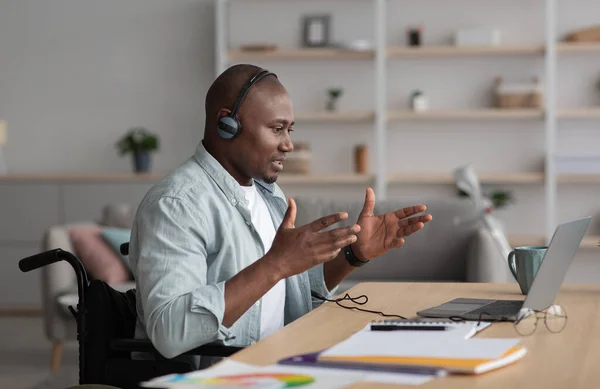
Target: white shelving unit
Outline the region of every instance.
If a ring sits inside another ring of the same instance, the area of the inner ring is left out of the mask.
[[[373,4],[374,49],[360,52],[337,49],[287,49],[261,53],[245,52],[229,47],[227,16],[228,3],[236,3],[232,0],[216,0],[216,75],[225,70],[231,62],[245,60],[279,60],[283,61],[340,60],[373,61],[374,67],[374,109],[370,111],[324,112],[298,112],[295,119],[299,123],[372,123],[373,127],[375,162],[372,175],[366,176],[352,174],[303,176],[282,175],[279,182],[283,184],[342,184],[346,185],[374,183],[379,200],[385,198],[390,185],[407,184],[453,184],[450,172],[412,173],[399,174],[388,172],[386,167],[388,127],[391,123],[405,121],[507,121],[538,120],[544,129],[544,172],[508,172],[492,174],[480,173],[483,184],[544,185],[545,211],[545,236],[538,236],[536,242],[549,241],[557,223],[557,192],[559,184],[586,183],[600,183],[600,175],[556,174],[554,158],[556,154],[558,121],[564,119],[600,119],[600,108],[581,108],[561,109],[557,108],[557,56],[593,53],[600,53],[600,44],[582,44],[558,42],[557,29],[557,0],[543,0],[540,5],[544,20],[544,42],[537,44],[513,45],[467,48],[448,46],[399,47],[388,44],[386,35],[387,27],[387,7],[392,0],[365,0]],[[544,60],[543,76],[545,93],[544,109],[529,109],[507,110],[488,108],[460,110],[434,110],[422,113],[389,110],[387,98],[388,74],[387,65],[407,59],[422,58],[435,58],[441,61],[447,58],[491,57],[489,56],[538,57]],[[521,237],[520,242],[531,241],[531,237]],[[587,239],[586,247],[592,247],[592,238]]]

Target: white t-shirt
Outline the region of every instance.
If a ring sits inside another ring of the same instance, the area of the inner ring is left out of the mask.
[[[286,289],[285,288],[285,280],[281,280],[262,297],[261,316],[261,326],[260,337],[263,338],[283,327],[284,323],[284,310]],[[265,254],[269,250],[275,237],[276,231],[267,206],[255,185],[250,186],[242,186],[245,193],[245,197],[248,201],[251,214],[252,223],[260,236],[265,249]]]

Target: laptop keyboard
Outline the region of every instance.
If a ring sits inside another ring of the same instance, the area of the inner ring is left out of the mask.
[[[486,305],[475,310],[468,312],[468,317],[475,317],[479,318],[481,313],[485,313],[481,316],[481,320],[485,321],[485,320],[490,318],[507,317],[512,316],[518,314],[523,304],[523,301],[507,300],[498,300]]]

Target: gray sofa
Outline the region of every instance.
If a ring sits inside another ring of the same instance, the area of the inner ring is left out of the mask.
[[[473,220],[476,216],[471,201],[463,199],[451,199],[445,200],[421,201],[410,203],[393,200],[376,202],[375,213],[380,214],[420,203],[426,204],[433,219],[419,232],[407,238],[402,248],[392,250],[353,272],[340,286],[340,292],[346,290],[359,282],[372,281],[414,281],[463,282],[512,282],[508,268],[489,232],[476,223],[455,223],[459,221]],[[356,222],[363,205],[362,201],[341,202],[336,200],[319,200],[300,198],[296,199],[298,210],[296,225],[303,225],[324,215],[342,211],[349,212],[349,218],[337,225],[345,226]]]
[[[426,281],[449,282],[508,282],[512,280],[503,259],[500,255],[489,233],[475,224],[455,224],[456,219],[469,220],[475,216],[470,201],[454,199],[447,201],[425,201],[433,219],[422,231],[408,238],[402,248],[393,250],[353,272],[340,287],[340,293],[357,283],[365,281]],[[76,326],[67,306],[77,304],[77,293],[74,270],[65,262],[59,262],[42,269],[43,313],[47,338],[53,343],[51,367],[55,372],[60,366],[62,346],[65,341],[76,340]],[[362,199],[352,202],[324,199],[295,198],[298,208],[296,225],[300,226],[327,214],[343,211],[349,212],[350,218],[335,226],[348,225],[355,222],[362,207]],[[75,253],[68,236],[67,225],[49,226],[43,240],[43,250],[58,248]],[[114,214],[127,207],[108,207],[103,223],[124,226],[130,218]],[[376,202],[376,213],[391,211],[411,204],[391,200]],[[135,286],[133,282],[112,286],[116,289],[124,291]],[[83,223],[96,223],[91,221]]]

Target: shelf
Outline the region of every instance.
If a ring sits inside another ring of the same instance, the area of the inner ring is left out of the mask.
[[[511,247],[526,246],[541,246],[546,244],[544,237],[540,235],[509,235],[508,240]]]
[[[600,53],[600,42],[596,43],[587,43],[589,42],[581,43],[568,43],[562,42],[564,43],[557,43],[556,47],[556,51],[561,54],[580,53]]]
[[[584,236],[581,243],[580,248],[590,249],[595,248],[600,250],[600,247],[598,247],[598,241],[600,241],[600,236],[595,236],[587,235],[589,236]]]
[[[126,173],[46,173],[26,173],[20,174],[14,174],[0,175],[0,183],[26,182],[38,183],[42,182],[65,183],[76,183],[143,182],[153,182],[158,181],[165,177],[165,173],[146,173],[142,174]],[[368,184],[374,180],[373,175],[343,174],[320,174],[310,175],[286,173],[282,172],[277,182],[295,184],[359,184],[363,183]],[[479,175],[482,184],[522,184],[543,183],[545,174],[533,172],[531,173],[489,173]],[[404,183],[423,184],[442,184],[455,183],[450,173],[401,173],[391,175],[388,181],[392,184]],[[600,183],[600,173],[598,174],[559,174],[556,180],[560,183]]]
[[[455,180],[450,173],[402,173],[389,176],[389,184],[454,184]],[[542,183],[544,179],[544,173],[532,172],[534,173],[491,173],[478,175],[482,184],[527,184]]]
[[[585,108],[563,109],[558,111],[558,118],[563,119],[589,119],[600,118],[600,107],[594,107],[592,108]]]
[[[256,52],[236,50],[229,51],[228,56],[229,60],[260,59],[268,60],[269,59],[370,59],[375,57],[374,51],[356,51],[339,49],[319,48],[313,49],[295,49],[287,50],[261,51]]]
[[[542,119],[544,115],[542,109],[498,109],[491,108],[487,109],[457,110],[415,112],[409,111],[392,111],[387,114],[390,121],[399,120],[472,120],[491,119],[495,120],[510,119]]]
[[[587,184],[600,183],[600,173],[596,174],[592,173],[580,173],[582,174],[575,173],[571,173],[567,174],[563,173],[558,175],[557,180],[558,183],[565,184],[571,183],[572,184],[578,183],[583,184]]]
[[[507,237],[509,242],[512,247],[524,246],[539,245],[546,245],[545,237],[537,235],[511,235]],[[600,240],[600,236],[587,235],[581,240],[580,248],[585,249],[591,249],[596,248],[600,250],[600,247],[597,246],[598,241]]]
[[[305,113],[295,114],[295,122],[356,122],[373,121],[375,116],[374,112],[370,111],[349,111],[347,112],[325,112]]]
[[[487,46],[461,47],[449,45],[439,46],[401,47],[388,46],[387,53],[389,58],[400,57],[408,58],[431,57],[491,56],[502,55],[542,55],[545,51],[544,45],[509,45]],[[254,51],[232,50],[228,52],[228,60],[255,59],[341,59],[371,59],[375,57],[375,50],[356,51],[343,49],[329,48],[300,48],[298,49],[284,49],[268,51]],[[557,52],[562,54],[577,53],[600,53],[600,43],[557,43],[556,48]]]
[[[0,184],[4,182],[55,182],[64,183],[95,182],[101,183],[112,182],[150,182],[157,181],[165,177],[165,173],[142,173],[138,174],[132,173],[91,173],[87,174],[83,173],[27,173],[22,174],[16,173],[12,174],[0,175]]]
[[[388,47],[388,57],[444,57],[467,56],[490,55],[499,55],[542,54],[544,50],[543,46],[539,45],[517,46],[489,46],[467,47],[449,46],[431,46],[409,47]]]
[[[333,185],[350,184],[370,184],[374,179],[372,175],[345,174],[310,175],[300,174],[285,173],[281,172],[277,180],[277,184],[281,185],[292,184],[306,184],[325,185],[329,184]]]

